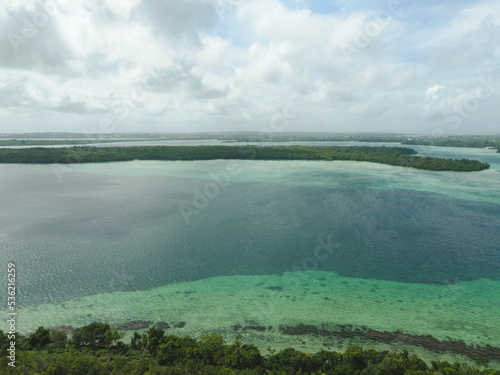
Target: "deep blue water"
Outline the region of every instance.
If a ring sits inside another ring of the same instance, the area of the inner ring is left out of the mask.
[[[208,180],[143,173],[140,177],[125,174],[127,163],[120,163],[120,171],[115,173],[113,165],[100,166],[100,173],[68,173],[63,183],[57,182],[49,166],[4,166],[0,191],[2,197],[0,262],[16,261],[20,303],[24,305],[59,301],[83,295],[121,290],[147,289],[170,282],[192,280],[221,275],[281,273],[292,270],[316,269],[336,272],[344,276],[412,282],[447,284],[462,280],[485,278],[500,279],[500,205],[489,202],[460,200],[441,194],[409,190],[386,189],[376,190],[361,188],[371,176],[356,173],[332,186],[312,184],[325,170],[315,169],[312,161],[311,169],[296,176],[300,184],[273,182],[261,180],[233,181],[197,215],[191,215],[189,225],[183,218],[179,206],[192,204],[194,188],[203,190]],[[313,261],[318,238],[333,243],[330,254]],[[101,173],[106,167],[109,173]]]

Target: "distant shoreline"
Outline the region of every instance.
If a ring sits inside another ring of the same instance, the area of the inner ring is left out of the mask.
[[[487,148],[494,149],[500,152],[500,135],[462,135],[434,136],[376,133],[329,133],[277,132],[272,134],[253,132],[211,132],[207,133],[103,133],[95,134],[73,133],[48,133],[0,134],[0,146],[30,146],[53,145],[82,145],[106,143],[147,141],[191,141],[216,140],[222,143],[242,142],[263,143],[274,142],[278,143],[297,142],[342,142],[391,143],[403,145],[412,145],[469,148]]]

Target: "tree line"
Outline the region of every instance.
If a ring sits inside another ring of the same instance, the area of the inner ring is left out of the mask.
[[[8,358],[4,354],[0,358],[0,373],[7,375],[13,374],[70,375],[99,375],[112,374],[116,375],[219,374],[229,375],[233,374],[258,375],[264,374],[287,375],[299,374],[378,375],[500,375],[500,371],[489,369],[480,369],[461,363],[450,363],[446,361],[432,361],[430,366],[416,355],[411,355],[405,350],[400,353],[370,349],[364,350],[358,346],[351,346],[343,353],[322,350],[314,354],[306,353],[289,348],[276,352],[270,349],[270,354],[263,355],[255,345],[243,344],[241,335],[237,335],[234,342],[226,344],[221,336],[213,333],[202,335],[200,340],[172,335],[167,335],[164,330],[154,326],[141,334],[135,332],[129,344],[122,341],[123,333],[111,328],[108,323],[96,322],[89,325],[76,329],[70,338],[63,330],[39,328],[28,336],[16,335],[16,368],[8,366]],[[7,334],[0,330],[0,351],[8,354],[10,342]]]
[[[417,152],[413,149],[397,147],[341,146],[198,146],[144,146],[122,147],[79,147],[75,146],[68,148],[48,148],[0,149],[0,163],[21,163],[54,164],[109,162],[118,161],[145,160],[163,160],[167,161],[186,160],[240,159],[261,160],[318,160],[331,161],[338,160],[371,162],[436,171],[459,171],[464,172],[485,170],[490,167],[488,163],[467,159],[451,159],[416,156]]]
[[[409,139],[402,140],[401,144],[408,145],[424,145],[446,147],[457,147],[480,148],[492,147],[500,151],[500,136],[455,136],[439,137],[421,136],[419,137],[413,137]]]

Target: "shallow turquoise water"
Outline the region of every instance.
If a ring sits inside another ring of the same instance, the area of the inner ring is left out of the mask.
[[[469,344],[500,346],[500,297],[497,292],[500,282],[484,279],[447,285],[424,284],[341,277],[333,272],[317,271],[300,271],[281,275],[239,276],[222,276],[196,281],[169,284],[150,290],[101,294],[73,299],[60,304],[47,304],[26,308],[21,315],[20,324],[21,330],[35,330],[39,325],[52,326],[71,324],[82,325],[98,320],[117,325],[127,321],[136,320],[164,321],[174,323],[181,321],[188,322],[184,331],[194,334],[198,332],[224,329],[229,331],[234,324],[248,325],[251,320],[265,326],[273,326],[276,332],[280,325],[319,324],[331,327],[342,325],[366,326],[379,331],[403,331],[417,335],[431,334],[439,340],[463,340]]]

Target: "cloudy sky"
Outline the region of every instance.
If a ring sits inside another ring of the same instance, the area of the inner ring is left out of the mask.
[[[0,10],[0,132],[64,131],[73,132],[123,132],[260,131],[266,129],[273,131],[392,132],[433,134],[500,133],[500,42],[500,7],[497,0],[399,0],[22,0],[2,0]]]

